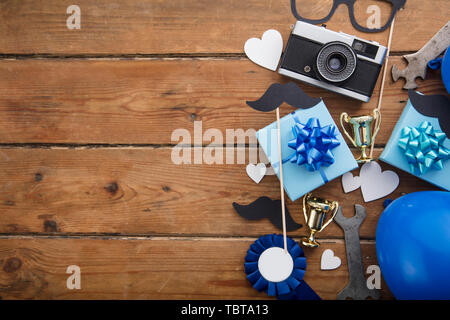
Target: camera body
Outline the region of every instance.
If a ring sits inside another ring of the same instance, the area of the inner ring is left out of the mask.
[[[286,46],[278,72],[283,75],[365,102],[369,101],[378,78],[386,53],[387,49],[375,42],[362,39],[340,32],[336,32],[328,29],[303,22],[297,21]]]

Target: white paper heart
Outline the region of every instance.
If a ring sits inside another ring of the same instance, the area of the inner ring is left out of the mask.
[[[261,39],[256,38],[252,38],[247,40],[244,46],[244,50],[248,58],[255,63],[261,66],[276,72],[281,55],[283,47],[283,40],[281,34],[277,30],[271,29],[264,32],[264,33]]]
[[[398,187],[399,183],[399,177],[395,172],[388,170],[382,172],[380,165],[375,161],[370,162],[366,163],[362,166],[360,171],[361,187],[362,194],[365,202],[368,202],[382,198],[390,194]]]
[[[334,256],[334,252],[330,249],[326,249],[322,254],[321,261],[321,270],[333,270],[338,268],[341,264],[341,260],[338,256]]]
[[[361,183],[360,178],[359,176],[352,176],[354,175],[350,172],[346,172],[342,177],[342,184],[344,191],[344,193],[348,193],[353,191],[361,187]]]
[[[267,169],[265,164],[264,163],[260,163],[256,165],[250,163],[250,164],[247,165],[246,170],[247,174],[252,180],[258,184],[260,184],[259,183],[265,175]]]

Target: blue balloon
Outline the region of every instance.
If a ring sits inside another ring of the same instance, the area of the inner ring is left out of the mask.
[[[448,93],[450,93],[450,50],[448,49],[447,49],[444,55],[442,63],[441,71],[441,75],[445,86]]]
[[[450,192],[438,191],[424,191],[405,195],[393,201],[383,212],[378,222],[376,234],[376,248],[379,265],[383,276],[390,290],[397,299],[407,300],[450,299]]]

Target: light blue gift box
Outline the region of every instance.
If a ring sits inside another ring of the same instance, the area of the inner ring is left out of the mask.
[[[317,188],[341,175],[358,167],[357,163],[326,107],[322,101],[313,107],[308,109],[299,109],[287,115],[280,120],[281,159],[285,160],[291,157],[295,154],[295,150],[288,146],[288,141],[294,138],[292,128],[295,124],[294,116],[297,115],[302,124],[306,124],[310,118],[314,117],[319,119],[321,127],[332,125],[336,126],[336,137],[340,145],[331,150],[334,156],[335,162],[327,167],[322,167],[322,174],[318,171],[309,171],[305,165],[298,165],[295,163],[287,162],[283,163],[283,175],[284,189],[291,200],[294,201],[311,191]],[[264,128],[259,130],[256,135],[259,142],[279,179],[279,168],[278,145],[277,125],[276,121]]]
[[[413,107],[409,99],[404,109],[383,152],[380,157],[381,160],[389,164],[414,175],[419,178],[429,182],[450,192],[450,160],[444,162],[442,170],[431,169],[423,174],[417,175],[412,172],[406,157],[402,149],[398,145],[398,144],[403,128],[407,126],[412,127],[417,127],[424,121],[428,121],[433,127],[435,131],[442,131],[438,119],[422,115]],[[450,149],[450,141],[448,138],[443,141],[443,146]]]

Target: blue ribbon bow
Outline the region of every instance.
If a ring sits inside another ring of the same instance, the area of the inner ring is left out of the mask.
[[[327,167],[335,162],[334,156],[331,150],[340,145],[340,143],[336,137],[336,129],[335,125],[328,125],[322,128],[320,125],[319,119],[314,117],[310,118],[306,124],[302,124],[295,114],[294,119],[296,123],[292,128],[294,138],[287,143],[289,147],[295,150],[295,154],[289,159],[291,163],[295,163],[300,166],[304,164],[309,171],[314,171],[318,170],[323,166]]]
[[[261,291],[265,291],[270,296],[275,296],[281,300],[291,299],[300,300],[320,300],[320,298],[309,286],[303,279],[306,267],[306,259],[302,249],[295,241],[288,237],[287,244],[288,251],[294,262],[294,267],[292,272],[287,279],[279,282],[272,282],[265,279],[259,271],[258,266],[259,258],[264,251],[272,247],[277,247],[284,248],[283,235],[270,234],[262,236],[253,243],[250,247],[245,258],[245,271],[247,278],[256,290]]]
[[[289,161],[300,166],[303,165],[310,171],[319,171],[325,183],[329,181],[323,171],[322,167],[327,167],[335,162],[334,156],[331,150],[340,145],[337,135],[339,132],[335,125],[331,124],[321,128],[321,126],[318,118],[310,117],[306,124],[302,124],[297,114],[294,114],[295,125],[291,128],[294,135],[294,138],[288,142],[288,146],[296,151],[288,160],[284,159],[283,162]]]
[[[408,126],[403,128],[397,145],[402,149],[405,156],[409,164],[412,173],[418,175],[424,174],[431,169],[442,170],[444,161],[450,158],[450,149],[446,148],[443,143],[446,138],[446,134],[441,131],[434,130],[433,126],[428,121],[424,121],[417,127],[410,127]]]

